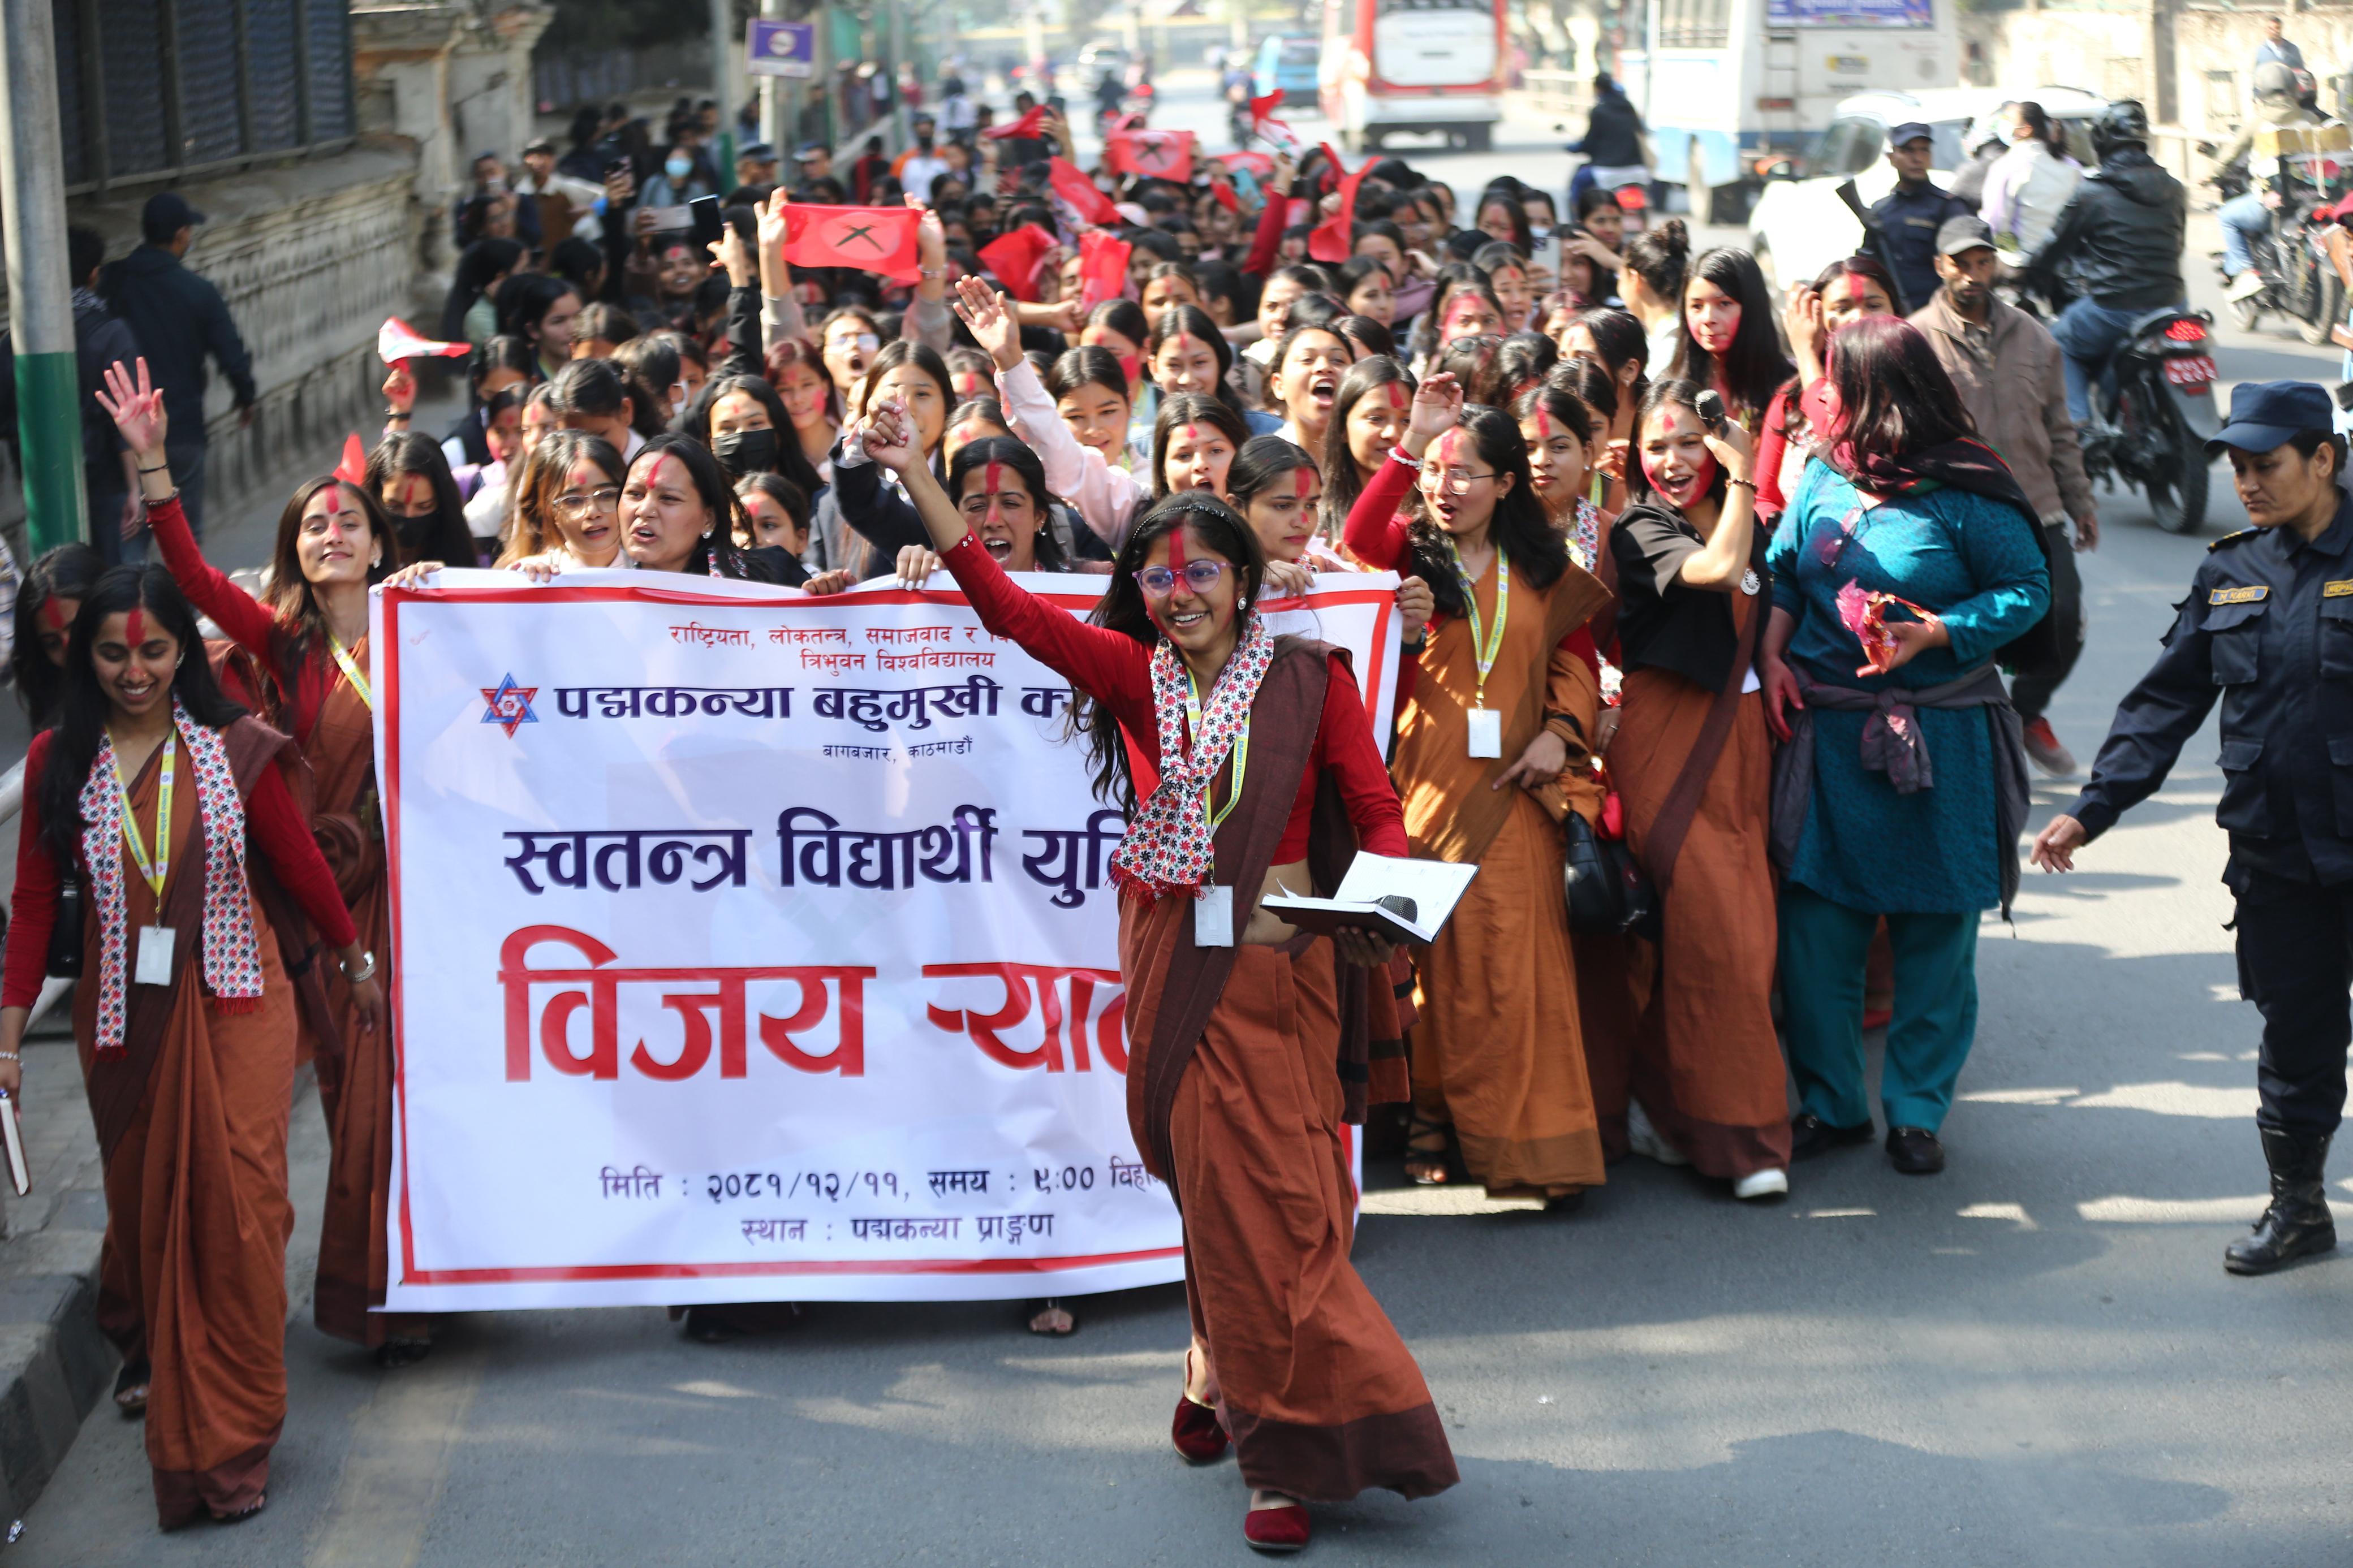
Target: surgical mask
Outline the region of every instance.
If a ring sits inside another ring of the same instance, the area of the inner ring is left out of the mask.
[[[441,511],[438,509],[419,516],[396,516],[391,519],[396,534],[405,553],[414,556],[422,551],[437,547],[440,537]]]
[[[1551,226],[1544,225],[1531,225],[1531,234],[1533,241],[1537,244],[1542,244],[1547,241],[1552,232]]]
[[[664,165],[665,174],[672,182],[682,181],[691,174],[692,167],[691,160],[681,157],[672,157],[666,160]]]
[[[772,429],[762,428],[719,434],[712,438],[712,448],[719,461],[731,476],[739,477],[748,473],[770,469],[777,451],[776,433]]]

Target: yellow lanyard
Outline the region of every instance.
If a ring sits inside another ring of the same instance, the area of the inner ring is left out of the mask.
[[[141,837],[127,789],[121,775],[119,753],[114,760],[115,781],[122,813],[122,826],[126,843],[141,873],[154,894],[160,910],[170,865],[172,805],[175,773],[176,728],[164,742],[161,764],[155,831],[156,849],[152,860]]]
[[[1483,635],[1482,616],[1476,599],[1475,584],[1467,573],[1451,536],[1447,541],[1450,556],[1465,597],[1466,616],[1471,629],[1477,675],[1477,691],[1473,706],[1483,709],[1483,688],[1499,655],[1508,619],[1508,560],[1498,546],[1495,555],[1497,584],[1495,608],[1496,618],[1492,637]]]
[[[333,658],[349,684],[372,712],[373,709],[372,689],[364,673],[337,638],[329,633],[331,650]]]
[[[1222,809],[1215,808],[1213,802],[1214,774],[1203,786],[1204,808],[1211,832],[1215,832],[1230,815],[1240,798],[1246,771],[1250,739],[1250,718],[1246,715],[1241,730],[1236,738],[1232,750],[1232,784],[1228,800]],[[1198,690],[1189,675],[1187,702],[1188,746],[1198,747],[1200,742],[1202,725],[1202,711]]]

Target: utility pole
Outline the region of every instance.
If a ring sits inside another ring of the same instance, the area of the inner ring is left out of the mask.
[[[31,554],[85,538],[87,510],[81,450],[78,362],[73,321],[53,26],[49,0],[0,0],[0,80],[9,84],[0,104],[0,240],[5,240],[25,493]]]
[[[719,121],[714,174],[719,177],[722,191],[732,187],[735,174],[734,123],[737,106],[733,100],[733,34],[735,25],[733,0],[709,0],[712,56],[712,98],[719,107]]]
[[[776,150],[780,160],[779,181],[789,187],[795,149],[792,143],[790,90],[786,79],[764,75],[760,79],[762,139]],[[762,0],[761,16],[765,20],[778,21],[786,19],[782,0]]]
[[[910,110],[900,86],[899,73],[906,67],[909,58],[903,0],[887,0],[889,32],[890,86],[893,110],[892,121],[894,151],[902,151],[911,146]]]

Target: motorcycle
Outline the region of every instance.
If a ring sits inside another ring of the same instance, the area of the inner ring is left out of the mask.
[[[2272,212],[2272,228],[2249,241],[2254,269],[2264,284],[2261,292],[2229,301],[2232,319],[2240,331],[2253,331],[2265,311],[2295,320],[2301,341],[2316,346],[2329,342],[2331,328],[2346,318],[2346,286],[2326,255],[2326,235],[2332,223],[2329,195],[2301,193],[2285,197]],[[2213,181],[2227,202],[2247,188],[2244,177],[2227,173]],[[2228,280],[2219,250],[2213,257],[2217,277]]]
[[[2221,427],[2212,387],[2217,380],[2208,312],[2164,306],[2137,319],[2092,390],[2094,419],[2082,433],[2084,462],[2089,479],[2136,485],[2145,492],[2159,529],[2178,534],[2194,533],[2203,525],[2210,480],[2203,444]]]

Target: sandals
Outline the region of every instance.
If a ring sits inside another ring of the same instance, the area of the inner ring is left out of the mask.
[[[134,1362],[125,1363],[120,1372],[113,1393],[113,1399],[122,1415],[130,1418],[142,1417],[147,1408],[152,1373],[149,1361],[142,1357]]]
[[[264,1510],[267,1506],[267,1493],[258,1496],[253,1503],[242,1509],[227,1513],[214,1513],[210,1516],[216,1523],[227,1525],[236,1524],[250,1520]]]
[[[1404,1166],[1407,1176],[1417,1186],[1444,1185],[1451,1177],[1448,1154],[1449,1127],[1414,1115],[1409,1119]]]

